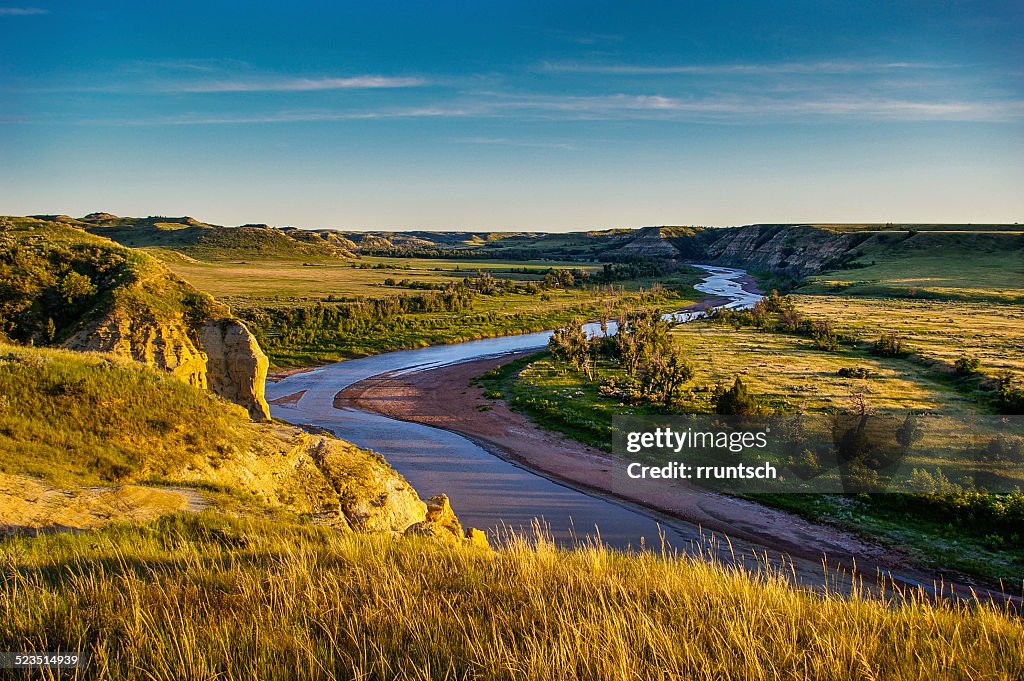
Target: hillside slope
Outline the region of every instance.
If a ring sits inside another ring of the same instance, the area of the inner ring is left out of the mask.
[[[449,507],[433,511],[402,478],[378,455],[327,435],[311,433],[293,426],[252,422],[241,408],[147,366],[109,354],[22,347],[0,343],[0,530],[86,529],[133,515],[125,512],[154,503],[158,512],[177,508],[166,499],[133,500],[142,488],[167,498],[183,488],[198,490],[198,498],[248,514],[279,510],[347,531],[455,535],[463,533]],[[46,497],[55,496],[61,503],[51,505]]]
[[[208,389],[245,407],[254,420],[270,418],[263,392],[268,360],[247,328],[224,305],[191,287],[151,256],[120,246],[67,223],[29,218],[0,218],[0,334],[23,344],[64,346],[72,349],[111,352],[166,371],[192,385]]]
[[[202,222],[189,217],[169,217],[155,216],[143,218],[121,217],[105,213],[94,213],[78,219],[61,216],[36,216],[80,227],[96,235],[108,238],[125,246],[136,248],[148,247],[169,249],[197,259],[213,261],[235,258],[297,260],[322,260],[351,259],[353,255],[349,248],[353,244],[335,232],[298,230],[293,228],[273,228],[264,224],[255,224],[227,227]]]
[[[597,262],[664,261],[669,263],[706,262],[743,267],[767,274],[798,280],[826,271],[868,264],[872,255],[892,256],[924,249],[954,248],[964,250],[1020,250],[1024,245],[1021,226],[1005,224],[960,225],[956,224],[755,224],[737,227],[661,226],[561,233],[515,232],[342,231],[329,229],[305,230],[292,227],[271,228],[266,225],[220,227],[189,218],[132,218],[96,213],[77,219],[66,216],[37,216],[48,221],[77,226],[134,248],[152,248],[175,252],[178,256],[212,262],[235,259],[327,262],[363,256],[416,257],[521,261],[540,260],[575,262]]]

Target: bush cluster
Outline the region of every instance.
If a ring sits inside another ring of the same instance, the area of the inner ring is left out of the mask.
[[[751,309],[741,310],[718,308],[712,314],[710,319],[737,327],[750,326],[771,332],[785,332],[810,337],[819,349],[834,351],[838,350],[842,339],[829,320],[811,319],[805,316],[796,308],[795,303],[789,296],[781,295],[774,289],[770,294],[758,302]]]
[[[600,335],[589,338],[578,320],[554,333],[549,342],[549,349],[554,357],[567,361],[593,382],[596,362],[601,358],[610,361],[625,370],[626,378],[617,382],[613,379],[600,386],[601,394],[637,403],[657,403],[668,409],[679,399],[682,387],[694,377],[694,369],[678,349],[673,346],[668,334],[671,324],[655,309],[643,309],[621,316],[617,321],[617,333]]]

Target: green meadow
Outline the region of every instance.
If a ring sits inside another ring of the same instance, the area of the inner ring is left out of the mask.
[[[686,357],[694,372],[671,411],[682,413],[715,413],[715,396],[739,378],[769,413],[844,414],[866,408],[874,414],[925,414],[948,435],[983,417],[995,421],[1000,409],[998,386],[1018,394],[1024,383],[1024,238],[1021,234],[932,229],[924,247],[910,247],[907,232],[896,232],[903,245],[895,251],[875,245],[842,269],[825,272],[796,285],[788,294],[799,316],[828,329],[835,342],[823,342],[810,335],[731,318],[699,321],[675,327],[670,334],[672,345]],[[1024,557],[1020,531],[991,529],[1013,503],[988,495],[996,515],[990,523],[965,506],[901,503],[896,496],[777,495],[759,495],[760,501],[877,538],[910,553],[922,563],[1017,588],[1024,582]],[[565,361],[544,354],[484,375],[484,384],[543,425],[598,447],[610,448],[613,415],[665,413],[665,407],[610,397],[604,386],[623,383],[628,377],[615,362],[597,360],[591,379]],[[909,461],[970,491],[978,480],[999,478],[1002,487],[1024,486],[1019,450],[1024,439],[1012,425],[986,433],[1000,444],[991,455],[968,454],[942,439],[919,442]],[[884,356],[873,350],[882,334],[890,334],[903,345],[898,356]],[[961,372],[958,361],[971,368]]]
[[[602,270],[599,263],[538,260],[523,261],[402,258],[366,256],[351,262],[294,263],[273,260],[200,262],[173,252],[155,251],[178,276],[230,305],[233,311],[247,322],[276,367],[309,365],[389,351],[549,329],[564,325],[576,317],[594,318],[648,303],[680,308],[699,299],[691,285],[699,280],[698,272],[685,268],[668,276],[636,278],[607,284],[579,282],[569,285],[545,286],[545,275],[552,271],[584,273],[592,278]],[[497,281],[496,289],[476,294],[453,310],[418,302],[449,286],[475,289],[482,274]],[[391,300],[399,304],[412,297],[414,309],[382,305],[365,312],[367,302]]]

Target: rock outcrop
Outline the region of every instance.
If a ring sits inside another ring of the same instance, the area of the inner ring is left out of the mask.
[[[270,412],[263,392],[269,361],[255,339],[242,322],[230,317],[207,320],[196,328],[190,327],[184,320],[174,321],[162,320],[146,313],[131,317],[116,308],[93,324],[86,325],[65,342],[64,346],[72,350],[106,352],[129,358],[146,365],[164,370],[196,387],[207,389],[245,408],[254,420],[270,420]]]
[[[336,511],[355,532],[402,532],[408,527],[425,519],[428,509],[407,481],[391,468],[381,455],[332,438],[316,438],[307,449],[309,455],[336,495]]]
[[[620,247],[607,251],[605,256],[624,257],[637,257],[675,260],[680,257],[680,251],[673,242],[665,237],[661,228],[643,228],[637,231],[635,237]]]
[[[83,327],[62,345],[70,350],[104,352],[131,359],[145,365],[162,369],[196,387],[207,388],[207,356],[196,344],[187,329],[182,325],[161,323],[149,315],[128,316],[119,312],[111,312],[95,323]]]
[[[199,329],[198,335],[201,346],[206,355],[205,378],[207,388],[228,400],[245,407],[254,420],[268,420],[270,416],[269,408],[264,396],[265,382],[269,361],[259,346],[255,338],[241,321],[231,318],[223,318],[205,322]]]
[[[482,548],[489,548],[489,543],[484,532],[475,528],[470,528],[464,531],[462,525],[451,506],[447,495],[442,494],[429,498],[426,503],[426,514],[424,519],[408,527],[403,534],[407,536],[425,536],[444,540],[464,542]]]
[[[706,254],[717,263],[740,265],[750,268],[801,278],[841,264],[853,247],[868,235],[853,233],[840,233],[814,227],[766,225],[753,225],[724,231],[720,237],[708,245]]]

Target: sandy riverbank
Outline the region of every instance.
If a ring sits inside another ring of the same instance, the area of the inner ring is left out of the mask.
[[[312,371],[317,367],[310,366],[308,367],[304,366],[302,367],[289,367],[269,370],[266,379],[268,382],[275,383],[291,376]]]

